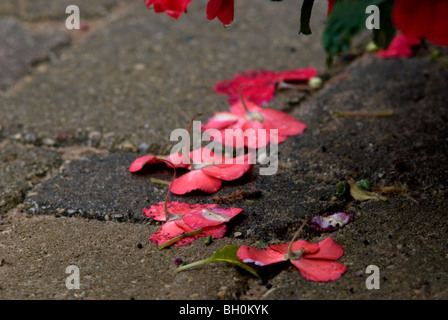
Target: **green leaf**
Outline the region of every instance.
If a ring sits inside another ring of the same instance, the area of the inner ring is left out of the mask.
[[[309,35],[312,34],[309,24],[313,5],[314,4],[314,0],[304,0],[301,9],[300,23],[300,27],[299,34]]]
[[[180,267],[176,269],[176,272],[179,272],[189,268],[208,263],[215,262],[221,262],[219,261],[231,263],[240,267],[244,269],[256,277],[260,278],[254,269],[250,267],[246,264],[240,261],[237,256],[237,252],[240,247],[239,245],[229,245],[217,251],[209,258],[192,263]]]
[[[327,63],[331,63],[333,57],[336,55],[348,50],[350,46],[352,38],[366,27],[365,23],[368,16],[365,11],[368,5],[379,5],[385,1],[389,2],[391,0],[337,0],[329,17],[327,23],[323,36],[323,42],[324,48],[327,52],[328,56]],[[382,18],[380,13],[380,20]]]

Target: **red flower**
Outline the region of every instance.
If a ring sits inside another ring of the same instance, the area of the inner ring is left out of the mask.
[[[448,45],[448,1],[444,0],[427,0],[423,1],[419,0],[396,0],[394,6],[392,15],[394,23],[397,29],[407,36],[417,38],[425,38],[437,45]]]
[[[334,5],[336,1],[337,0],[328,0],[328,5],[327,16],[330,15],[331,12]]]
[[[213,193],[218,191],[222,184],[222,180],[228,181],[232,181],[241,177],[253,167],[253,157],[250,153],[233,159],[218,155],[203,147],[190,152],[189,156],[192,161],[188,161],[180,154],[176,154],[168,156],[147,155],[136,159],[131,165],[129,169],[130,172],[137,172],[142,169],[144,165],[148,164],[165,163],[164,159],[172,162],[176,168],[183,168],[191,171],[174,180],[171,187],[171,192],[178,195],[185,194],[194,190],[200,190],[209,193]]]
[[[387,58],[392,58],[411,57],[413,54],[413,47],[421,45],[421,41],[417,38],[411,37],[401,34],[397,34],[391,42],[386,50],[380,50],[377,54],[378,57]]]
[[[231,105],[235,103],[240,99],[239,94],[241,85],[246,85],[241,90],[244,100],[256,103],[254,104],[262,105],[272,100],[275,92],[275,87],[277,83],[281,81],[286,82],[294,82],[307,81],[311,78],[317,76],[316,68],[310,68],[293,70],[277,73],[267,70],[250,70],[235,75],[234,79],[220,81],[214,86],[214,90],[218,93],[228,95],[229,97],[228,101]]]
[[[283,261],[290,260],[293,265],[298,268],[304,278],[313,281],[326,282],[339,279],[347,270],[344,264],[334,261],[340,258],[344,252],[343,248],[331,238],[327,238],[319,243],[311,243],[304,240],[298,240],[293,243],[291,248],[293,256],[288,258],[288,251],[289,244],[275,245],[269,246],[267,250],[261,250],[246,246],[241,246],[237,253],[238,258],[245,263],[249,263],[253,262],[257,265],[263,266]]]
[[[207,5],[206,12],[208,20],[212,20],[216,18],[220,21],[225,25],[229,25],[233,22],[234,16],[234,0],[210,0]]]
[[[216,204],[198,204],[192,205],[185,203],[174,201],[167,203],[167,208],[173,216],[169,221],[165,222],[157,232],[150,236],[150,240],[160,246],[173,239],[185,233],[189,233],[202,228],[202,232],[183,238],[176,242],[175,246],[182,246],[190,243],[199,237],[210,236],[217,238],[222,238],[226,231],[225,223],[244,210],[239,208],[225,208],[221,207]],[[157,221],[166,221],[166,214],[164,208],[164,202],[159,203],[148,208],[144,208],[143,213],[148,217]]]
[[[216,112],[206,125],[202,125],[201,130],[216,129],[220,131],[223,144],[229,146],[236,148],[240,148],[244,146],[254,149],[263,147],[269,144],[271,136],[276,136],[279,144],[284,142],[288,136],[300,134],[304,132],[306,125],[290,116],[290,115],[284,112],[272,109],[262,108],[249,101],[244,104],[241,100],[231,106],[230,112]],[[263,129],[267,138],[263,139],[259,136],[259,129]],[[249,129],[253,130],[254,135],[243,136]],[[231,130],[227,131],[234,134],[230,137],[226,137],[225,130]],[[278,129],[277,135],[274,131],[271,132],[272,129]]]
[[[160,13],[164,12],[175,19],[178,19],[181,14],[187,11],[187,6],[188,6],[192,0],[144,0],[146,3],[149,8],[152,4],[154,9],[155,13]]]

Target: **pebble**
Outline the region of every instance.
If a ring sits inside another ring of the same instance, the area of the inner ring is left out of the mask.
[[[54,146],[56,144],[55,140],[54,140],[50,138],[46,138],[42,140],[42,144],[46,146]]]
[[[127,152],[137,152],[138,150],[138,148],[133,144],[129,142],[125,142],[121,144],[120,147],[121,150]]]
[[[149,147],[149,145],[148,144],[143,142],[144,143],[141,143],[138,147],[140,153],[146,153]]]
[[[234,235],[235,238],[242,236],[242,233],[240,232],[235,232]]]

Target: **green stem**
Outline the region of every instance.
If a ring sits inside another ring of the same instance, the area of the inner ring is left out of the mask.
[[[150,182],[163,185],[168,186],[169,186],[170,183],[167,181],[155,178],[150,178]]]
[[[206,258],[208,259],[205,259],[195,262],[182,266],[178,267],[175,271],[175,272],[179,272],[184,270],[187,269],[198,266],[199,265],[215,261],[211,258]]]
[[[159,249],[163,249],[170,246],[179,241],[185,238],[202,233],[203,229],[201,228],[185,233],[173,238],[166,242],[158,246]]]
[[[377,117],[381,117],[390,116],[394,113],[393,112],[392,110],[387,110],[375,112],[363,111],[348,111],[334,110],[333,113],[334,115],[343,116],[354,116],[354,117],[358,116]]]

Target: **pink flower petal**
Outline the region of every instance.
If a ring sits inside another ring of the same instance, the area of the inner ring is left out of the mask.
[[[237,179],[241,177],[253,167],[253,156],[250,152],[250,154],[243,155],[236,158],[230,160],[226,158],[225,163],[211,166],[205,167],[201,170],[206,174],[213,177],[223,180],[228,181],[232,181]],[[227,163],[232,162],[234,163]]]
[[[296,260],[291,260],[291,263],[297,268],[298,268],[304,278],[311,281],[322,282],[327,282],[337,280],[348,270],[344,264],[335,261],[319,260],[311,260],[304,257]]]
[[[340,245],[330,237],[329,237],[318,243],[319,247],[319,249],[317,252],[313,253],[306,254],[305,257],[307,259],[319,259],[332,260],[336,260],[343,256],[344,252],[344,251],[341,245]]]
[[[220,225],[224,224],[229,221],[238,214],[243,211],[243,209],[237,208],[223,208],[215,204],[207,206],[203,205],[199,205],[195,208],[183,216],[184,222],[190,227],[194,229],[202,228]]]
[[[172,184],[171,192],[175,194],[180,195],[185,194],[194,190],[200,190],[209,193],[213,193],[217,192],[220,188],[222,184],[221,180],[210,176],[206,174],[200,170],[194,170],[189,172],[174,180]]]
[[[291,250],[294,252],[301,250],[304,250],[304,254],[307,254],[317,252],[319,249],[319,244],[317,243],[313,243],[303,240],[298,240],[293,243]],[[283,254],[287,254],[289,245],[288,243],[284,244],[276,245],[271,245],[269,248],[272,250],[283,253]]]
[[[279,262],[287,260],[284,257],[285,253],[272,250],[270,247],[266,250],[261,250],[244,245],[239,248],[237,252],[237,256],[242,262],[247,263],[255,263],[256,265],[263,266]]]
[[[144,215],[148,217],[157,221],[165,221],[164,202],[160,202],[155,205],[151,205],[150,208],[144,208],[143,211]],[[168,212],[179,215],[183,215],[191,211],[192,207],[190,204],[182,202],[172,201],[173,202],[168,202],[167,206]]]
[[[184,233],[194,231],[183,222],[184,221],[178,220],[173,220],[175,221],[170,221],[163,224],[157,231],[157,232],[150,236],[149,240],[159,245],[160,245]],[[175,245],[184,245],[190,243],[196,239],[200,235],[196,235],[181,240]]]
[[[202,125],[202,130],[204,131],[208,129],[215,129],[219,130],[224,129],[234,123],[238,120],[238,116],[230,112],[216,112],[213,116],[213,117],[209,119],[207,124],[206,125]]]
[[[140,171],[144,166],[144,165],[148,164],[163,163],[163,161],[160,156],[154,155],[148,155],[137,158],[133,163],[132,163],[129,169],[129,172],[133,172],[132,173]]]
[[[264,123],[264,127],[268,129],[278,129],[279,135],[285,136],[289,136],[301,134],[305,131],[307,125],[297,120],[288,114],[284,112],[276,110],[270,109],[265,109],[261,111],[261,112],[265,119]]]

